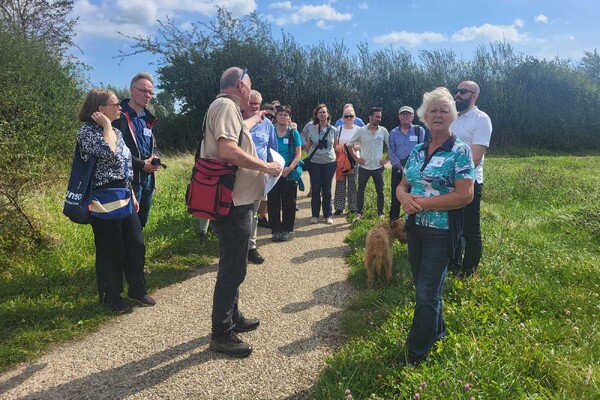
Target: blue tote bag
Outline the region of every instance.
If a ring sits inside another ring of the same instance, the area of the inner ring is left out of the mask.
[[[91,220],[89,206],[91,199],[92,178],[96,163],[96,159],[93,155],[86,162],[81,158],[80,147],[78,142],[75,149],[70,177],[63,209],[63,214],[67,216],[72,222],[83,224],[89,224]]]

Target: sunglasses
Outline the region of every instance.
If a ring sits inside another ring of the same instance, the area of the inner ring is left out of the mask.
[[[460,93],[460,95],[465,95],[467,92],[472,93],[474,94],[475,92],[471,90],[462,88],[461,89],[457,89],[456,88],[455,93]]]
[[[243,79],[245,76],[247,72],[247,68],[243,68],[242,71],[242,73],[240,77],[240,81],[243,81]]]
[[[354,118],[354,115],[345,115],[344,117],[345,119]]]

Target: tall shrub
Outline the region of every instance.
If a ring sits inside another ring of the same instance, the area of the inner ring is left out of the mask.
[[[72,65],[61,63],[42,41],[5,31],[0,31],[0,114],[0,191],[0,251],[18,244],[25,237],[36,237],[39,233],[27,209],[25,201],[31,191],[58,177],[63,178],[72,156],[76,123],[76,110],[80,105],[81,97],[73,74],[76,68]]]

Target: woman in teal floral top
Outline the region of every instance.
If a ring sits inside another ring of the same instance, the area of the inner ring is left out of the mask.
[[[416,301],[413,320],[407,342],[406,363],[416,364],[426,357],[434,343],[445,336],[446,329],[442,313],[442,291],[449,261],[453,256],[462,231],[462,215],[459,211],[473,200],[474,167],[469,146],[455,137],[450,130],[451,123],[458,117],[454,99],[446,88],[437,88],[424,94],[423,103],[417,112],[419,117],[431,131],[431,139],[425,143],[415,146],[404,167],[402,180],[396,191],[396,195],[407,215],[407,232],[409,259],[416,291]]]

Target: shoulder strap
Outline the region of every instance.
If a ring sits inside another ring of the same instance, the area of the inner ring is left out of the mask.
[[[420,144],[420,135],[421,129],[420,125],[416,124],[418,125],[414,125],[414,130],[417,137],[417,144]]]
[[[318,143],[316,147],[315,145],[315,148],[307,158],[307,160],[309,160],[313,157],[316,152],[318,148]],[[329,133],[331,129],[331,125],[323,135],[320,140],[323,140]],[[317,131],[319,129],[318,125],[317,127]]]
[[[195,160],[199,159],[200,157],[201,148],[202,142],[204,139],[205,134],[206,122],[207,113],[205,113],[200,134],[200,138],[196,152],[195,156]],[[243,125],[240,131],[237,146],[241,146],[242,139],[243,133]]]

